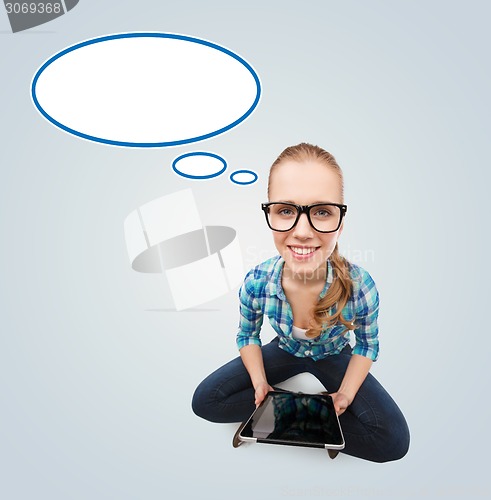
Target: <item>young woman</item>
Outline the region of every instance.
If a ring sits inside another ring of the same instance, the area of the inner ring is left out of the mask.
[[[409,430],[403,414],[388,393],[369,372],[372,362],[377,360],[379,348],[377,324],[379,297],[375,284],[368,272],[339,254],[337,242],[342,232],[347,208],[344,204],[342,171],[332,155],[318,146],[304,143],[285,149],[271,166],[268,183],[268,203],[261,204],[279,254],[256,266],[248,272],[240,289],[240,319],[237,340],[240,356],[226,364],[207,377],[197,388],[193,397],[193,411],[200,417],[215,422],[240,422],[248,418],[274,385],[302,372],[309,372],[319,379],[331,396],[343,430],[346,444],[343,453],[375,462],[383,462],[400,459],[406,454],[409,446]],[[259,335],[265,314],[278,336],[263,347]],[[353,350],[349,343],[350,330],[356,342]]]

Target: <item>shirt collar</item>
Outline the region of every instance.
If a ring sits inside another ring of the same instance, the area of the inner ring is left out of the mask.
[[[273,267],[271,278],[267,284],[267,288],[270,294],[278,296],[282,300],[287,300],[283,290],[281,283],[282,274],[285,262],[283,258],[279,255]],[[333,280],[333,269],[332,264],[328,258],[327,263],[327,277],[323,289],[319,295],[319,299],[322,299],[326,294],[329,287]]]

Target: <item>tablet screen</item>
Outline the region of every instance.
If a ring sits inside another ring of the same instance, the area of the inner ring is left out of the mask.
[[[254,413],[240,434],[244,437],[255,438],[260,442],[267,442],[281,444],[292,444],[319,447],[331,446],[342,447],[344,442],[338,419],[330,396],[292,393],[270,392],[263,403]]]

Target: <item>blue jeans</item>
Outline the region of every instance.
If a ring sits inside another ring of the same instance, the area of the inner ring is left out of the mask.
[[[385,462],[400,459],[408,452],[410,436],[406,420],[395,402],[373,375],[369,373],[349,407],[339,418],[345,439],[345,447],[341,453],[376,462]],[[249,374],[239,356],[215,371],[202,381],[195,391],[192,402],[192,407],[195,414],[209,421],[221,423],[241,422],[247,419],[255,409],[254,398],[254,391]],[[340,385],[351,357],[352,348],[348,345],[338,354],[317,361],[307,358],[293,356],[278,347],[278,336],[261,348],[267,380],[272,386],[303,372],[309,372],[319,380],[329,393],[336,392]]]

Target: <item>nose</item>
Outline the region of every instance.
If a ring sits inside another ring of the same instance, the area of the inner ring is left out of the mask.
[[[301,239],[313,237],[313,229],[310,224],[306,213],[302,213],[297,223],[293,229],[293,236],[297,237]]]

